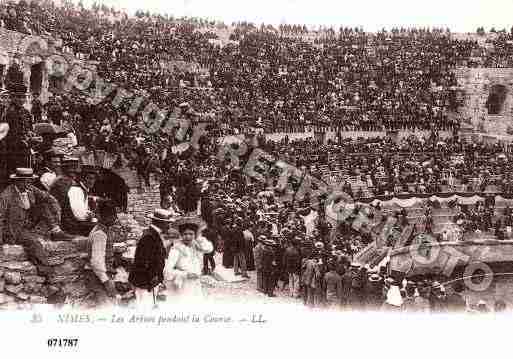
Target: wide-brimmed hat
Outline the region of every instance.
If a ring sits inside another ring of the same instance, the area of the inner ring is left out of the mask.
[[[34,174],[34,172],[32,168],[15,168],[15,173],[10,175],[10,179],[32,179],[32,180],[37,178],[39,177]]]
[[[267,237],[264,235],[260,235],[257,237],[257,241],[263,242],[267,240]]]
[[[71,157],[64,157],[61,161],[61,166],[65,172],[66,171],[80,172],[80,160],[79,158]]]
[[[314,248],[320,249],[324,249],[324,243],[320,242],[316,242],[314,246],[316,247]]]
[[[164,209],[155,209],[153,213],[147,217],[154,221],[166,222],[170,223],[175,221],[172,218],[172,214],[171,212]]]
[[[176,227],[180,231],[187,229],[192,229],[197,231],[202,229],[206,227],[206,223],[201,217],[197,216],[183,216],[173,221],[173,227]]]
[[[86,165],[82,165],[81,168],[81,173],[84,174],[97,174],[99,173],[99,169],[95,166]]]
[[[368,278],[369,282],[380,282],[382,281],[382,277],[377,274],[373,274]]]

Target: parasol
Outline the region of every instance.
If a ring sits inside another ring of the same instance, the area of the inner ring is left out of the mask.
[[[0,123],[0,141],[4,139],[7,135],[9,131],[9,124],[7,123]]]
[[[64,129],[59,126],[49,123],[36,123],[34,126],[34,130],[37,134],[41,135],[50,134],[54,134],[65,133]]]

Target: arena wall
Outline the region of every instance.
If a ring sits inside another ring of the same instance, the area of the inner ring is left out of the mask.
[[[463,90],[465,94],[464,101],[464,106],[461,112],[463,117],[469,120],[473,127],[480,132],[486,132],[492,134],[506,134],[508,127],[513,126],[513,69],[509,68],[460,68],[455,71],[459,85]],[[486,105],[491,88],[496,85],[503,85],[506,89],[506,96],[503,107],[503,111],[497,115],[488,114],[488,109]]]

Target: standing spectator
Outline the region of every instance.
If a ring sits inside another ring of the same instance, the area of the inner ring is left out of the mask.
[[[90,266],[91,272],[88,272],[88,287],[93,289],[96,296],[97,305],[102,305],[113,304],[118,294],[113,279],[115,272],[113,265],[114,256],[113,241],[109,228],[114,225],[117,219],[115,205],[107,201],[101,201],[98,207],[99,222],[91,232],[89,238],[91,245],[91,249]]]
[[[214,256],[217,249],[217,245],[219,236],[215,228],[211,227],[207,227],[203,232],[203,236],[212,243],[213,247],[213,251],[209,253],[205,253],[203,259],[203,274],[206,275],[213,274],[211,273],[215,272],[216,265]]]
[[[263,257],[265,248],[264,247],[264,242],[266,241],[266,237],[264,235],[260,235],[257,240],[257,243],[253,250],[257,280],[257,290],[264,293],[263,270]]]
[[[270,297],[275,297],[274,291],[276,283],[275,277],[276,267],[276,261],[274,247],[277,244],[271,240],[267,239],[267,240],[263,242],[264,247],[262,253],[262,269],[263,279],[264,293]]]
[[[137,244],[134,261],[129,277],[129,281],[135,288],[136,300],[139,306],[150,308],[156,304],[156,298],[157,294],[156,289],[164,280],[163,274],[167,252],[164,245],[162,235],[169,231],[171,220],[169,212],[158,208],[151,216],[151,225],[143,234]]]
[[[328,308],[334,309],[338,309],[340,306],[342,295],[343,290],[342,285],[343,285],[341,276],[337,273],[336,268],[336,263],[331,261],[328,265],[329,270],[324,276],[324,280],[326,287],[326,303]]]
[[[299,247],[299,243],[300,239],[296,236],[288,245],[284,252],[283,259],[283,266],[285,271],[288,276],[289,295],[292,297],[299,297],[300,293],[300,285],[301,263],[301,253]]]
[[[232,239],[232,243],[234,255],[234,273],[236,276],[240,275],[244,278],[250,278],[247,274],[246,261],[246,240],[242,228],[243,223],[237,221],[233,226],[231,231]]]

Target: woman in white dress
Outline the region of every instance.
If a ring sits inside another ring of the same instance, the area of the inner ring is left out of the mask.
[[[199,234],[205,226],[204,222],[198,217],[181,217],[174,224],[178,229],[180,238],[171,249],[165,265],[164,274],[164,281],[166,288],[166,300],[170,302],[184,302],[189,303],[203,300],[203,293],[200,278],[203,266],[203,255],[213,252],[213,244],[204,237]]]

